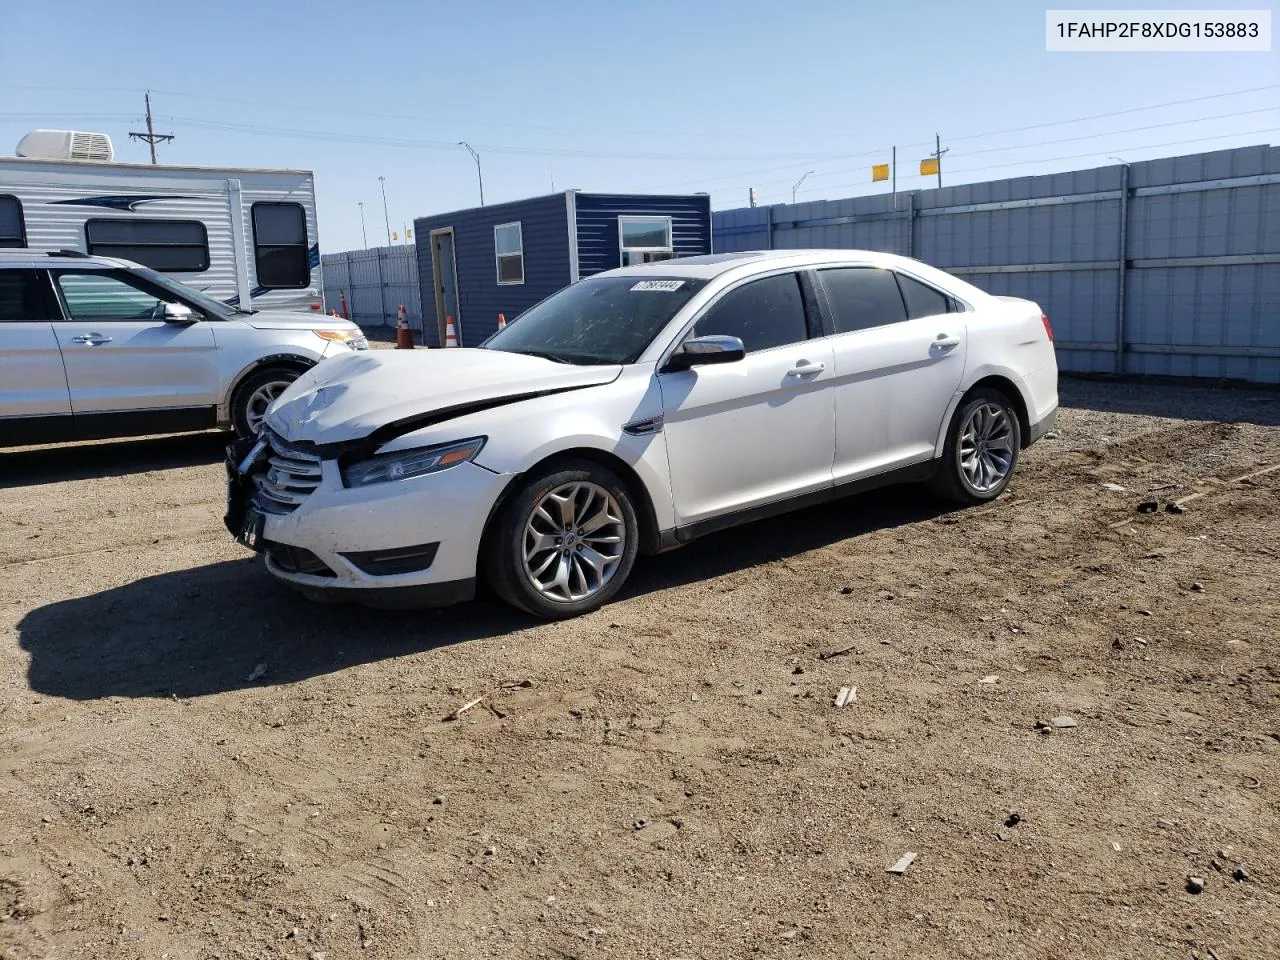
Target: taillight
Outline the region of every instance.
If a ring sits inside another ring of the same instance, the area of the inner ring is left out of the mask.
[[[1054,338],[1050,320],[1046,313],[1042,313],[1042,322],[1049,341],[1053,342]]]
[[[321,303],[313,303],[309,305],[311,311],[320,311],[321,307]]]

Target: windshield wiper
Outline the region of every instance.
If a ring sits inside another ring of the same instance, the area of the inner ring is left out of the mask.
[[[565,364],[576,364],[577,361],[552,352],[532,350],[514,350],[509,352],[546,359],[555,362]]]

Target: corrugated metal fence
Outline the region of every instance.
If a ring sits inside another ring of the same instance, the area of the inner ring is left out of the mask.
[[[348,308],[348,318],[360,325],[368,327],[394,325],[397,319],[397,308],[401,303],[405,306],[411,328],[420,332],[422,328],[422,318],[415,246],[410,244],[326,254],[322,257],[326,310],[341,310],[344,295]]]
[[[1225,378],[1280,384],[1280,148],[1260,146],[1079,171],[887,195],[720,211],[713,215],[715,251],[824,247],[881,250],[915,257],[958,275],[991,293],[1037,300],[1052,318],[1062,370]]]

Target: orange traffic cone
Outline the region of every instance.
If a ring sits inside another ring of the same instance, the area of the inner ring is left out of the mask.
[[[411,332],[408,325],[406,310],[403,305],[398,305],[398,317],[396,333],[396,349],[414,349],[414,344]]]
[[[505,327],[507,322],[503,313],[498,313],[498,329],[500,330]]]
[[[446,331],[445,348],[458,347],[459,345],[453,318],[451,315],[446,315]]]
[[[340,316],[344,319],[350,319],[349,314],[348,307],[345,296],[345,289],[340,289],[341,312]]]

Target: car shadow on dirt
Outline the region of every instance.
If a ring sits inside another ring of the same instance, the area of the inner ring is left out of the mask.
[[[111,697],[196,697],[259,685],[291,683],[360,664],[513,633],[538,623],[490,598],[446,609],[396,612],[310,602],[270,579],[255,559],[246,558],[148,577],[90,596],[57,602],[29,612],[18,624],[20,644],[30,655],[28,682],[34,692],[77,700]],[[916,487],[901,487],[869,493],[712,535],[670,554],[640,559],[621,598],[635,597],[799,554],[871,531],[929,519],[946,513],[947,507]],[[265,673],[254,677],[258,664],[265,664]]]
[[[79,443],[10,450],[0,449],[0,489],[132,474],[217,463],[223,460],[230,435],[219,430],[200,433],[139,438],[90,443]]]

